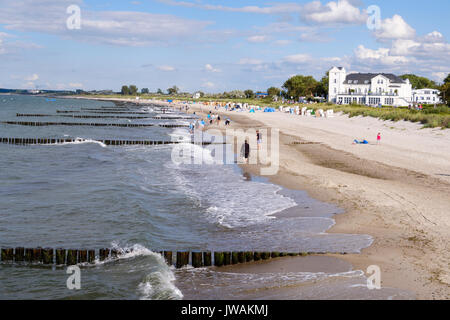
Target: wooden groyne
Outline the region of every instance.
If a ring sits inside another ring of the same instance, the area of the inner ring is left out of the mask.
[[[18,117],[57,117],[80,118],[87,118],[85,119],[94,118],[107,119],[111,118],[116,119],[144,119],[167,120],[178,120],[176,119],[190,120],[197,119],[192,117],[183,117],[179,116],[171,117],[149,116],[147,112],[147,116],[123,116],[107,115],[109,116],[103,115],[94,115],[62,114],[19,114],[19,113],[15,115]]]
[[[73,265],[113,259],[132,253],[134,249],[127,249],[125,250],[112,248],[90,249],[67,249],[59,248],[55,249],[51,248],[29,248],[19,247],[15,248],[1,248],[1,263],[26,263],[48,265]],[[327,254],[327,252],[296,252],[260,251],[218,251],[214,252],[208,251],[181,251],[177,252],[169,251],[152,251],[160,254],[165,260],[168,265],[173,265],[179,268],[189,265],[195,268],[214,266],[218,267],[243,263],[266,260],[289,256],[301,256]],[[347,254],[346,252],[332,254]]]
[[[0,143],[8,144],[23,145],[46,145],[67,143],[82,142],[86,142],[93,141],[102,143],[106,145],[147,145],[166,145],[175,144],[186,143],[186,141],[167,141],[145,140],[122,140],[100,139],[62,138],[26,138],[0,137]],[[222,144],[226,144],[226,142],[202,142],[201,145]],[[200,143],[189,142],[191,143],[200,145]]]
[[[83,113],[102,114],[145,114],[149,114],[149,112],[145,112],[139,111],[141,112],[133,111],[128,111],[130,112],[124,111],[103,111],[105,110],[99,111],[89,111],[71,110],[56,110],[57,113]]]
[[[172,128],[189,127],[189,125],[175,124],[133,124],[111,123],[91,123],[85,122],[87,123],[63,122],[35,122],[13,121],[3,121],[0,123],[5,124],[17,125],[28,126],[50,126],[54,125],[65,126],[85,126],[116,127],[152,127],[157,126],[161,127]]]
[[[74,115],[64,114],[53,114],[55,115],[49,114],[16,114],[17,117],[58,117],[79,118],[83,118],[88,119],[93,118],[108,119],[112,118],[113,119],[149,119],[153,117],[147,116],[118,116],[112,115],[108,116],[98,115],[78,115],[72,114]]]

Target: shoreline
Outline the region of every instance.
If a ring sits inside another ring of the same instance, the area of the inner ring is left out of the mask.
[[[354,148],[350,150],[338,138],[349,138],[346,132],[332,132],[337,136],[331,140],[326,128],[314,128],[314,124],[307,123],[302,129],[303,118],[281,114],[271,115],[254,115],[213,110],[214,113],[225,115],[232,120],[233,128],[264,127],[277,127],[282,128],[280,132],[280,169],[277,175],[268,177],[270,182],[289,189],[306,191],[312,198],[342,207],[346,212],[333,217],[336,223],[327,233],[341,233],[368,234],[374,239],[373,243],[359,254],[331,255],[347,261],[356,269],[365,270],[370,265],[380,265],[382,285],[415,292],[417,299],[448,299],[450,295],[450,279],[448,249],[449,223],[445,210],[450,207],[450,178],[445,175],[438,176],[430,174],[430,170],[437,168],[439,164],[449,159],[445,153],[440,160],[437,156],[430,159],[427,148],[432,152],[439,147],[440,139],[427,138],[430,144],[416,146],[424,148],[408,161],[402,152],[388,146],[380,146],[383,152],[392,151],[389,158],[379,160],[378,150],[361,150]],[[342,124],[342,130],[356,131],[358,124],[352,125],[352,121],[337,115],[333,122],[338,122],[337,126]],[[394,132],[407,142],[408,124],[388,124],[398,128]],[[241,165],[245,172],[259,176],[259,167],[252,165]],[[190,111],[210,110],[208,106],[190,105]],[[319,143],[321,144],[289,145],[293,140]],[[124,99],[95,99],[104,101],[137,102]],[[167,102],[142,101],[138,103],[147,103],[169,105]],[[401,157],[405,158],[403,162],[392,165]],[[370,119],[365,123],[381,121]],[[289,123],[295,121],[298,129]],[[328,121],[329,119],[314,119],[318,121]],[[444,174],[447,168],[443,167]],[[366,125],[375,126],[371,123]]]

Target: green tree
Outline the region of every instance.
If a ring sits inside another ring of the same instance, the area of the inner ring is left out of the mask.
[[[439,88],[440,92],[440,96],[443,102],[449,106],[450,108],[450,81],[447,81]]]
[[[404,74],[406,75],[401,75],[400,78],[405,79],[403,80],[409,79],[413,88],[413,89],[417,89],[430,88],[437,89],[438,85],[433,81],[425,77],[418,76],[413,74]]]
[[[287,80],[283,85],[283,88],[287,90],[287,97],[293,97],[296,99],[303,96],[313,96],[315,91],[317,88],[318,83],[312,76],[308,76],[296,75]]]
[[[325,76],[324,75],[319,83],[318,81],[318,84],[315,90],[315,93],[320,96],[327,97],[328,93],[329,83],[329,72],[327,72]]]
[[[444,80],[444,84],[450,83],[450,72],[448,75]]]
[[[125,85],[123,85],[121,90],[121,94],[124,95],[129,95],[130,93],[129,87]]]
[[[249,99],[250,99],[255,97],[255,92],[254,94],[253,90],[247,89],[249,90],[245,90],[244,93],[246,98]]]
[[[137,95],[138,91],[138,88],[134,85],[130,85],[129,88],[130,95]]]
[[[167,90],[168,94],[171,95],[175,95],[179,92],[179,88],[178,87],[174,85],[174,86],[168,89]]]
[[[149,89],[147,88],[142,88],[141,90],[141,94],[149,94]]]
[[[267,94],[268,92],[269,97],[278,96],[281,94],[281,89],[275,87],[271,87],[267,90]]]
[[[157,94],[162,95],[164,94],[162,90],[159,88],[158,87]]]

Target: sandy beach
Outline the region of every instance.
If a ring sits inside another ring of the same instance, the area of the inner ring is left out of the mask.
[[[421,125],[407,122],[382,121],[374,118],[349,118],[344,115],[337,114],[332,118],[303,117],[279,112],[269,113],[228,112],[203,105],[190,105],[189,112],[199,114],[210,111],[232,119],[231,128],[280,128],[280,169],[276,175],[268,177],[270,181],[290,189],[306,190],[312,198],[335,204],[344,209],[345,213],[336,216],[336,225],[327,232],[339,233],[368,234],[374,238],[374,243],[359,254],[338,255],[339,259],[343,259],[352,264],[355,269],[366,270],[369,265],[378,265],[381,269],[382,286],[394,287],[415,293],[417,299],[450,299],[450,147],[450,130],[422,129]],[[259,165],[243,165],[244,170],[255,175],[259,174]],[[367,139],[370,143],[366,145],[351,144],[354,139]],[[382,135],[381,145],[375,145],[378,131]]]

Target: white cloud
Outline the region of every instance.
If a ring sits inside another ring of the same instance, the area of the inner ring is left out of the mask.
[[[1,40],[0,38],[0,54],[2,54],[6,52],[6,51],[2,44],[3,42],[2,38]]]
[[[83,86],[83,84],[81,83],[69,83],[69,86],[72,88],[82,88]]]
[[[294,3],[286,3],[274,4],[273,6],[261,7],[255,6],[233,7],[226,6],[220,5],[214,5],[197,3],[185,1],[163,0],[158,0],[158,1],[169,5],[203,9],[206,10],[222,11],[231,12],[253,13],[258,14],[275,14],[298,13],[302,11],[302,5]]]
[[[35,81],[39,79],[39,78],[38,74],[31,74],[33,75],[27,76],[23,79],[25,80],[28,81]]]
[[[392,18],[388,18],[382,21],[380,29],[374,32],[375,37],[379,40],[387,40],[408,39],[413,39],[415,36],[415,30],[405,22],[405,21],[401,16],[396,14]]]
[[[319,1],[314,1],[305,5],[300,17],[309,22],[326,25],[345,24],[362,24],[366,22],[368,17],[366,12],[362,11],[347,0],[340,0],[336,1],[331,1],[324,5]]]
[[[440,43],[445,42],[445,38],[444,37],[441,33],[437,31],[433,31],[422,38],[423,43],[424,42],[435,43]]]
[[[215,84],[211,82],[210,83],[209,81],[204,83],[203,82],[202,87],[207,88],[211,88],[215,87]]]
[[[286,56],[283,60],[286,62],[294,64],[298,64],[307,63],[311,61],[311,56],[308,54],[295,54],[297,55],[292,55]]]
[[[211,64],[206,64],[205,66],[205,70],[209,72],[212,72],[217,73],[222,71],[219,69],[214,68]]]
[[[290,40],[278,40],[274,42],[275,45],[284,46],[288,45],[293,42]]]
[[[434,79],[439,82],[443,82],[443,81],[450,73],[450,68],[448,72],[434,72],[432,73],[433,79]]]
[[[69,16],[66,12],[66,8],[72,4],[83,5],[82,0],[63,0],[59,1],[45,0],[0,1],[0,23],[8,30],[39,32],[61,36],[66,39],[125,46],[141,46],[164,45],[201,38],[198,34],[203,33],[205,38],[213,35],[205,32],[205,28],[213,22],[181,18],[171,15],[158,14],[128,11],[91,11],[83,8],[81,18],[81,30],[69,30],[66,26],[66,20]]]
[[[266,35],[256,35],[247,38],[247,41],[253,43],[261,43],[269,41],[269,37]]]
[[[243,58],[241,59],[240,59],[238,64],[243,65],[258,65],[263,64],[263,61],[258,59],[250,58]]]
[[[358,61],[363,63],[375,65],[393,66],[394,65],[405,64],[411,61],[410,59],[404,56],[398,55],[400,56],[390,55],[390,49],[386,48],[380,48],[376,50],[366,48],[362,45],[359,45],[355,51],[355,56]]]
[[[162,66],[158,66],[157,69],[159,69],[159,70],[168,72],[175,71],[176,69],[175,67],[167,65],[160,65]]]

